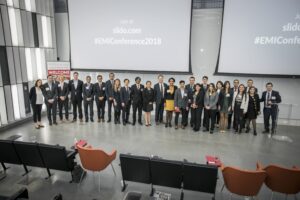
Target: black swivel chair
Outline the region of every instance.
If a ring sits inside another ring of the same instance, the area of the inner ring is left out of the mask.
[[[154,185],[164,186],[169,187],[181,189],[182,187],[183,175],[182,170],[183,172],[183,163],[184,162],[161,159],[152,158],[150,164],[151,162],[151,168],[150,166],[152,181],[152,186]],[[153,196],[154,190],[153,186],[151,194],[152,194]]]
[[[184,173],[183,180],[183,189],[186,190],[196,191],[201,192],[213,194],[213,200],[215,199],[215,193],[218,176],[218,168],[215,166],[204,165],[193,163],[184,162],[183,167],[183,175]]]
[[[74,160],[76,155],[76,151],[67,151],[64,146],[54,145],[42,144],[38,144],[38,147],[46,168],[49,173],[49,176],[51,176],[50,169],[71,172],[72,179],[71,182],[73,181],[73,177],[72,172],[73,171],[76,164]]]
[[[125,182],[126,181],[138,182],[146,184],[150,184],[151,182],[150,169],[150,158],[148,157],[141,156],[137,156],[126,154],[120,154],[120,163],[122,175],[122,180],[123,184],[122,191],[124,191],[125,190],[127,186]]]

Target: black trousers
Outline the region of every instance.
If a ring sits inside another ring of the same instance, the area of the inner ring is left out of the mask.
[[[213,109],[204,109],[204,116],[206,116],[206,122],[205,124],[206,130],[209,130],[213,131],[215,127],[216,118],[216,114],[217,110]]]
[[[190,124],[193,125],[194,125],[192,122],[192,111],[191,104],[188,104],[189,110],[187,110],[187,121],[188,123],[188,118],[190,112]]]
[[[63,112],[62,112],[64,108],[65,114],[65,119],[68,119],[69,117],[68,105],[69,101],[68,103],[68,98],[67,98],[63,101],[59,99],[58,101],[59,115],[61,121],[63,118]]]
[[[41,116],[42,104],[31,104],[33,112],[33,119],[35,123],[40,122],[41,120]]]
[[[109,100],[108,98],[107,102],[108,106],[108,118],[109,122],[111,119],[112,105],[113,107],[114,101],[113,100]]]
[[[177,127],[178,123],[179,116],[181,113],[182,118],[181,121],[181,125],[183,126],[187,126],[187,116],[188,112],[187,112],[186,108],[180,108],[180,112],[176,112],[175,115],[175,124]]]
[[[164,106],[164,102],[162,99],[160,102],[156,102],[155,113],[155,122],[159,122],[162,123],[163,121]]]
[[[93,120],[94,113],[93,108],[94,101],[92,100],[89,101],[85,100],[84,102],[84,106],[85,118],[87,121],[90,117],[90,120]]]
[[[191,124],[193,125],[193,129],[197,131],[200,130],[202,118],[202,112],[203,108],[191,108]]]
[[[104,119],[105,111],[105,104],[106,104],[105,100],[99,101],[100,100],[96,100],[97,112],[98,119]]]
[[[114,107],[114,122],[116,123],[120,123],[120,121],[121,109],[119,107],[115,106]]]
[[[56,100],[52,103],[48,103],[48,102],[46,103],[47,109],[47,113],[48,121],[52,123],[52,122],[56,123],[57,107],[57,102]]]
[[[237,132],[239,129],[243,129],[245,127],[244,122],[245,122],[244,118],[243,109],[237,108],[235,108],[234,111],[234,128]]]
[[[137,122],[136,121],[136,114],[138,110],[138,122],[142,122],[142,106],[143,108],[142,102],[137,102],[139,103],[134,103],[132,104],[133,108],[133,123]]]
[[[82,119],[83,118],[82,107],[82,100],[81,100],[76,99],[72,101],[73,111],[73,119],[77,120],[75,119],[77,119],[77,110],[78,108],[79,115],[79,119]]]
[[[131,106],[131,102],[127,102],[123,108],[122,106],[122,119],[123,123],[125,122],[126,124],[129,120],[130,110]]]
[[[275,129],[275,125],[278,113],[278,109],[277,107],[273,107],[271,108],[265,108],[263,109],[264,119],[264,124],[265,130],[270,130],[270,117],[272,120],[272,127],[271,127],[273,131]]]
[[[208,112],[205,111],[205,108],[202,109],[204,109],[204,113],[203,116],[204,114],[203,119],[203,127],[207,127],[206,123],[209,119],[208,118]]]

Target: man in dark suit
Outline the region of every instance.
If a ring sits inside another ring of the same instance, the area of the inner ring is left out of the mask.
[[[186,85],[185,88],[188,92],[188,104],[189,110],[188,108],[186,115],[188,119],[189,112],[191,108],[191,103],[193,98],[193,94],[195,90],[195,77],[193,76],[192,75],[189,79],[189,84]],[[192,118],[191,116],[190,123],[191,127],[193,127]],[[192,112],[191,115],[192,117]]]
[[[87,76],[86,79],[86,83],[83,84],[83,94],[84,104],[85,120],[87,122],[89,121],[89,117],[91,122],[95,122],[94,121],[93,117],[94,113],[93,107],[94,103],[94,93],[93,84],[91,82],[91,76]]]
[[[188,95],[188,91],[189,90],[185,89],[185,81],[182,80],[179,82],[180,86],[175,92],[174,99],[175,113],[175,129],[178,129],[178,119],[181,112],[182,117],[181,126],[182,130],[183,128],[184,130],[187,125],[187,112],[189,108]]]
[[[111,114],[112,106],[114,102],[113,94],[114,80],[115,76],[114,73],[110,73],[109,76],[109,80],[106,81],[105,88],[105,92],[108,105],[108,121],[106,122],[111,122]]]
[[[202,91],[201,93],[203,96],[203,100],[204,98],[204,97],[209,87],[208,81],[208,77],[207,76],[203,76],[202,78],[201,91]],[[208,122],[207,117],[208,119],[207,112],[204,112],[203,123],[202,123],[204,128],[205,126],[206,128],[206,122],[207,120]]]
[[[71,93],[71,100],[73,108],[73,122],[76,122],[77,120],[77,110],[78,108],[80,122],[83,122],[82,104],[83,97],[82,99],[82,97],[83,81],[79,80],[78,77],[79,76],[78,72],[74,72],[73,75],[73,80],[70,80],[69,85],[69,90]]]
[[[102,75],[98,75],[97,78],[98,82],[94,84],[94,94],[97,107],[97,110],[98,122],[102,121],[103,122],[104,122],[105,106],[106,97],[105,92],[105,84],[102,79]]]
[[[58,99],[59,111],[59,115],[61,122],[63,119],[63,115],[62,111],[64,108],[65,114],[65,118],[68,122],[69,118],[69,114],[68,107],[69,100],[68,97],[69,91],[69,87],[67,83],[65,83],[65,78],[62,74],[59,78],[60,82],[58,84]]]
[[[154,86],[155,104],[156,102],[155,115],[155,119],[156,125],[159,125],[159,123],[163,123],[164,104],[164,98],[167,86],[167,84],[163,82],[163,75],[159,75],[158,78],[158,84],[157,82]]]
[[[122,114],[122,120],[124,127],[126,124],[130,124],[129,119],[131,103],[131,88],[129,86],[129,79],[125,79],[124,82],[125,86],[121,88],[121,92],[120,97],[121,95]]]
[[[52,121],[54,125],[57,125],[56,119],[57,105],[57,86],[54,82],[53,77],[52,75],[48,75],[47,78],[47,84],[46,82],[43,86],[42,94],[43,93],[45,99],[45,103],[47,107],[47,116],[49,121],[49,125],[52,126]]]
[[[275,133],[276,124],[277,122],[278,108],[278,104],[282,102],[281,97],[278,91],[274,91],[273,88],[273,84],[270,82],[266,84],[266,91],[263,92],[261,97],[260,102],[264,102],[264,108],[263,112],[264,116],[264,123],[265,131],[264,129],[263,133],[269,133],[270,131],[270,116],[272,119],[271,135]]]
[[[252,79],[248,79],[247,83],[247,87],[245,87],[245,91],[248,93],[250,88],[254,86],[253,83],[254,83]],[[255,87],[256,94],[258,92],[257,88]]]
[[[136,122],[136,113],[138,110],[138,122],[140,125],[144,125],[142,123],[142,109],[143,105],[142,98],[142,94],[144,89],[144,85],[141,84],[141,79],[140,77],[136,77],[135,80],[136,83],[135,84],[131,86],[131,95],[133,110],[133,121],[132,125],[134,126]]]
[[[230,90],[230,94],[232,100],[234,96],[235,96],[237,95],[234,95],[238,93],[239,81],[240,80],[236,79],[233,81],[233,85],[234,85]],[[233,110],[229,112],[228,115],[228,122],[227,129],[231,129],[232,122]],[[232,123],[235,124],[235,121]]]

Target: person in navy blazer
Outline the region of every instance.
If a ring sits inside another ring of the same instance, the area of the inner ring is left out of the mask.
[[[142,94],[144,89],[144,85],[141,84],[141,79],[140,77],[136,77],[135,80],[136,83],[131,86],[131,95],[133,110],[133,120],[132,125],[135,125],[136,121],[136,113],[138,110],[138,122],[140,125],[144,125],[142,123],[142,113],[143,103]]]
[[[69,87],[67,83],[65,82],[65,78],[62,74],[59,78],[58,89],[58,99],[59,115],[61,122],[63,119],[63,115],[62,111],[64,108],[65,114],[65,118],[68,122],[69,119],[69,115],[68,106],[69,101],[68,97],[69,91]]]
[[[189,110],[187,112],[187,117],[188,119],[189,112],[191,108],[191,104],[193,97],[193,96],[195,89],[195,77],[193,76],[192,75],[189,79],[189,85],[188,83],[185,87],[188,91],[188,96]],[[190,123],[190,124],[192,128],[194,124],[192,122],[192,112],[191,114]]]
[[[93,115],[94,117],[93,103],[94,105],[94,93],[93,84],[91,82],[91,76],[87,76],[86,78],[86,82],[87,83],[83,84],[83,90],[84,108],[86,122],[88,122],[90,117],[90,121],[93,122],[94,122]]]
[[[281,103],[282,100],[280,95],[278,91],[273,90],[273,84],[270,82],[266,84],[266,91],[263,92],[261,97],[260,102],[263,102],[264,104],[263,115],[264,113],[264,123],[265,131],[264,129],[263,133],[269,133],[270,131],[270,117],[272,118],[272,122],[271,133],[274,134],[276,126],[277,121],[276,123],[278,112],[278,104]]]
[[[57,125],[56,117],[57,107],[57,86],[54,82],[52,74],[47,76],[47,82],[43,85],[42,89],[43,88],[42,92],[43,92],[45,103],[47,107],[47,115],[49,122],[50,127],[52,124]]]
[[[159,125],[159,123],[163,123],[163,122],[164,104],[166,88],[167,88],[167,84],[162,81],[164,81],[164,77],[163,75],[159,75],[158,78],[158,84],[157,82],[154,86],[154,93],[156,106],[155,111],[155,121],[156,125]]]
[[[94,93],[97,109],[98,122],[104,122],[105,109],[106,97],[105,91],[106,87],[105,88],[106,84],[103,82],[102,78],[103,79],[102,75],[98,75],[97,78],[98,82],[94,84]]]
[[[114,82],[115,74],[111,72],[110,74],[109,72],[109,80],[106,81],[105,90],[106,97],[108,106],[108,121],[107,121],[108,123],[111,122],[111,115],[112,107],[114,103]]]
[[[130,124],[129,119],[131,104],[131,88],[129,87],[129,83],[130,83],[129,79],[124,79],[124,85],[125,86],[121,87],[121,96],[122,114],[122,120],[124,127],[126,124]]]
[[[82,110],[82,102],[83,98],[82,97],[82,93],[83,81],[79,80],[78,77],[79,76],[78,72],[74,72],[73,75],[73,80],[70,80],[69,83],[69,91],[71,94],[71,100],[73,108],[73,122],[76,122],[77,120],[77,110],[78,110],[80,122],[82,122],[83,115]]]

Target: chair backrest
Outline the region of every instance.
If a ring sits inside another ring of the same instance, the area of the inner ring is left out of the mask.
[[[297,194],[300,190],[300,170],[298,169],[290,169],[282,167],[275,165],[270,165],[264,168],[267,174],[267,179],[266,177],[265,183],[272,191],[287,194]]]
[[[40,153],[37,143],[27,142],[15,141],[13,142],[16,150],[23,164],[30,166],[39,167],[45,167],[45,165]]]
[[[151,182],[150,169],[150,159],[149,157],[139,156],[124,154],[120,154],[119,158],[120,156],[121,169],[123,180],[137,182],[148,184],[152,183]]]
[[[218,167],[214,166],[198,164],[185,162],[183,165],[183,189],[208,193],[214,194],[215,193],[218,175]]]
[[[183,173],[183,162],[178,161],[174,161],[162,159],[158,159],[154,158],[155,159],[151,159],[150,164],[151,168],[150,166],[152,180],[152,184],[155,185],[171,187],[176,188],[181,188],[182,184],[183,176],[182,171]]]
[[[52,169],[65,171],[69,171],[73,170],[75,163],[72,165],[73,164],[69,162],[67,158],[67,152],[64,146],[54,145],[42,144],[38,144],[39,149],[42,156],[45,164],[47,168]]]
[[[83,147],[77,146],[78,151],[80,158],[82,166],[87,170],[94,171],[101,171],[105,169],[111,162],[111,160],[108,154],[106,154],[103,150],[90,148]]]
[[[8,140],[0,140],[0,162],[14,164],[22,164],[22,163],[15,149],[12,141]]]
[[[267,175],[266,172],[262,171],[248,171],[239,169],[232,167],[225,167],[222,171],[225,185],[228,190],[232,193],[243,196],[256,196],[259,192],[261,187],[265,180]]]

